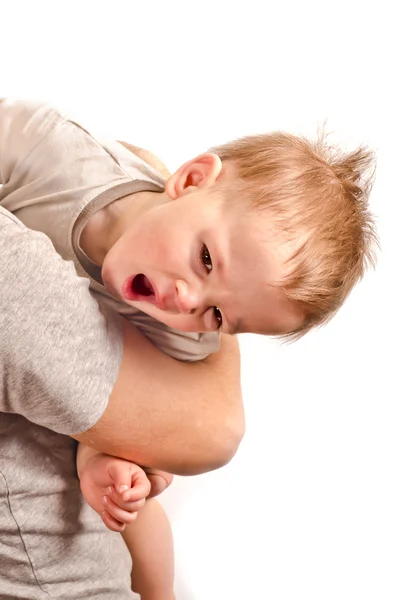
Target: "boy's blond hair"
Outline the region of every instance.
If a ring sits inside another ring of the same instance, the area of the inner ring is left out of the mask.
[[[373,154],[363,146],[350,153],[344,153],[328,145],[325,134],[320,135],[318,141],[312,142],[303,137],[277,132],[265,135],[251,136],[212,149],[234,173],[232,196],[239,195],[248,198],[254,208],[268,211],[286,241],[292,241],[297,249],[291,258],[289,276],[280,284],[287,297],[297,302],[305,309],[306,319],[302,327],[287,335],[293,338],[299,337],[315,326],[326,323],[336,312],[369,266],[374,266],[377,238],[373,219],[368,209],[368,200],[374,169]]]

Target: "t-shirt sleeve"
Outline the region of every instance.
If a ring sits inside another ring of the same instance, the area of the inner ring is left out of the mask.
[[[76,434],[87,430],[97,422],[104,412],[117,377],[122,358],[123,342],[121,319],[117,314],[105,313],[90,293],[88,280],[77,276],[73,263],[65,261],[57,254],[50,241],[44,234],[29,230],[12,214],[0,206],[0,387],[0,411],[22,415],[32,422],[64,434]]]
[[[21,101],[0,98],[0,184],[7,186],[11,190],[28,176],[27,170],[28,166],[27,158],[34,149],[53,128],[57,123],[65,121],[58,111],[51,107],[42,103]]]

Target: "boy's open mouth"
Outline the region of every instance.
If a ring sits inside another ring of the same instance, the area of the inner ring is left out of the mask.
[[[148,296],[155,295],[152,285],[149,279],[143,274],[137,274],[133,279],[131,285],[132,289],[137,295]]]
[[[123,288],[123,294],[126,299],[130,301],[142,301],[149,302],[156,305],[156,293],[154,288],[150,280],[142,272],[130,278],[124,283]]]

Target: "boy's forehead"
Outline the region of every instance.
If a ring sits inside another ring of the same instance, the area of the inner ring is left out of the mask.
[[[227,223],[230,228],[229,261],[229,275],[233,280],[234,297],[230,309],[232,316],[232,331],[237,333],[252,332],[267,335],[282,335],[298,330],[304,323],[306,316],[302,306],[286,296],[283,285],[292,271],[292,259],[297,249],[297,245],[293,240],[289,240],[267,214],[259,212],[259,214],[251,213],[248,217],[240,215],[240,219],[236,219],[236,215]]]
[[[268,284],[276,286],[280,286],[291,273],[293,259],[299,249],[300,243],[297,239],[290,239],[279,225],[270,211],[251,208],[240,211],[231,211],[226,219],[231,241],[230,248],[237,250],[247,263],[260,265],[262,274]]]

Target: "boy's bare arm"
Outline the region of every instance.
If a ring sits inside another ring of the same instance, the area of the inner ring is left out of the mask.
[[[202,361],[195,363],[184,363],[174,360],[154,347],[149,340],[129,323],[124,324],[124,355],[118,378],[105,413],[96,425],[85,433],[73,436],[77,440],[104,452],[130,460],[142,465],[159,468],[175,474],[195,474],[218,468],[228,462],[236,452],[244,432],[244,415],[240,387],[239,353],[237,340],[229,336],[222,336],[221,350]]]

